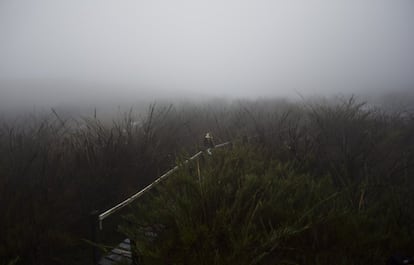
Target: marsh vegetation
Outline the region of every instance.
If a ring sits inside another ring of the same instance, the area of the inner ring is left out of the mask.
[[[90,246],[83,240],[89,238],[89,213],[95,209],[104,210],[137,191],[168,169],[202,148],[202,137],[207,132],[212,132],[217,143],[228,140],[235,141],[232,149],[215,150],[213,156],[207,156],[197,165],[189,164],[129,209],[119,230],[136,241],[135,250],[146,264],[370,264],[381,263],[392,253],[413,251],[414,235],[414,114],[409,112],[388,112],[351,98],[322,103],[291,102],[283,100],[269,100],[173,105],[150,105],[146,113],[125,112],[121,118],[112,120],[93,115],[81,118],[62,117],[58,111],[3,121],[0,131],[0,256],[5,262],[14,261],[18,264],[90,264]],[[157,238],[142,237],[142,231],[145,226],[157,231]],[[241,141],[246,136],[255,136],[248,143]]]

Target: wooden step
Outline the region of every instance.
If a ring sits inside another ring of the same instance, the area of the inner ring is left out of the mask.
[[[125,239],[124,241],[120,243],[117,247],[111,250],[106,256],[102,257],[100,261],[99,260],[99,265],[108,265],[123,264],[128,265],[132,264],[132,259],[130,241],[129,239]]]

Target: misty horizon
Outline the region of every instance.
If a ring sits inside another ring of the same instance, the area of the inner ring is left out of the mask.
[[[0,103],[4,107],[42,105],[77,104],[132,103],[142,100],[195,99],[222,97],[228,99],[282,97],[298,99],[299,95],[314,96],[386,94],[393,92],[411,92],[414,88],[414,15],[414,3],[410,1],[308,1],[186,1],[130,1],[116,2],[95,0],[62,2],[47,0],[33,2],[4,0],[0,4]]]

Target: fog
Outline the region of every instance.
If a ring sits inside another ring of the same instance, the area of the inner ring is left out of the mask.
[[[144,0],[140,1],[78,0],[67,1],[47,0],[0,0],[0,105],[4,107],[71,104],[129,103],[140,100],[223,97],[236,98],[289,97],[342,94],[384,94],[396,91],[411,91],[414,87],[414,2],[410,0],[345,0],[341,1],[323,0],[250,0],[211,0],[207,1],[189,0]]]

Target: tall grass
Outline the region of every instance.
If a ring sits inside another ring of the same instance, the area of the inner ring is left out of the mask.
[[[389,114],[350,99],[336,104],[295,104],[284,101],[267,101],[227,103],[210,103],[203,105],[186,104],[181,106],[151,105],[145,114],[128,111],[119,119],[112,121],[96,115],[72,119],[53,110],[47,115],[21,117],[14,121],[3,121],[0,130],[0,256],[2,260],[13,260],[18,257],[18,264],[80,264],[89,262],[89,251],[82,243],[82,238],[88,238],[88,214],[92,209],[104,210],[140,189],[176,163],[176,157],[183,153],[192,153],[201,147],[203,134],[213,132],[216,142],[252,136],[251,144],[262,148],[253,154],[259,158],[251,160],[266,169],[274,161],[282,165],[290,165],[299,176],[312,176],[313,181],[325,180],[329,175],[332,189],[348,190],[347,202],[360,211],[366,210],[380,198],[392,206],[390,212],[398,224],[413,221],[411,213],[414,201],[407,191],[412,190],[414,127],[413,116],[407,113]],[[384,193],[384,187],[390,192]],[[261,175],[265,171],[254,174]]]
[[[331,175],[315,175],[303,173],[294,163],[284,163],[274,158],[262,155],[267,152],[262,148],[241,146],[229,151],[215,151],[214,157],[206,157],[199,169],[196,164],[185,167],[166,183],[158,188],[152,195],[137,203],[134,214],[127,216],[127,224],[121,228],[128,237],[135,240],[134,251],[141,259],[141,264],[324,264],[385,264],[387,257],[396,251],[411,251],[414,244],[412,205],[408,206],[404,203],[414,198],[410,190],[403,185],[397,184],[392,188],[372,183],[355,183],[346,187],[337,187]],[[370,195],[371,202],[362,206],[354,203],[355,190],[361,190]]]

